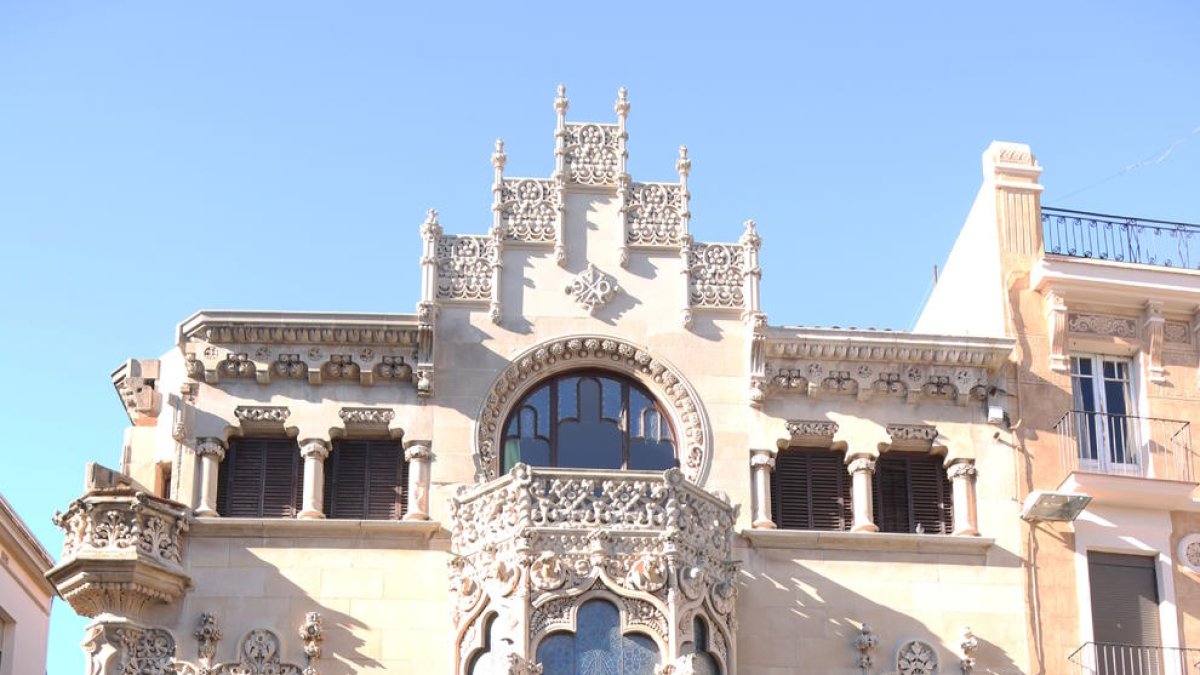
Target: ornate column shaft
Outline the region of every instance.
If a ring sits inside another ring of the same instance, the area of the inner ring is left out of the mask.
[[[763,529],[772,529],[777,527],[772,518],[772,510],[770,484],[770,477],[775,467],[775,454],[768,450],[751,450],[750,464],[751,464],[753,495],[753,512],[752,527]]]
[[[417,442],[408,446],[405,451],[405,459],[408,463],[408,499],[404,520],[429,520],[429,492],[431,476],[431,463],[433,456],[428,442]]]
[[[1052,370],[1060,372],[1069,372],[1070,368],[1069,358],[1066,353],[1067,315],[1067,306],[1061,295],[1052,292],[1046,295],[1046,317],[1050,342],[1050,366]]]
[[[1146,303],[1143,318],[1143,324],[1145,336],[1145,346],[1148,363],[1147,374],[1148,380],[1152,383],[1162,384],[1166,382],[1166,372],[1163,363],[1162,353],[1164,338],[1165,319],[1162,313],[1162,301],[1150,301]]]
[[[952,485],[953,505],[953,535],[978,536],[976,493],[976,481],[977,471],[973,460],[959,460],[947,467],[947,475]]]
[[[219,515],[216,510],[219,466],[226,454],[226,444],[218,438],[198,438],[194,451],[200,462],[200,491],[198,503],[196,507],[196,516],[210,517]]]
[[[859,455],[851,458],[847,465],[847,469],[852,479],[851,492],[853,522],[851,528],[851,532],[878,532],[879,528],[873,521],[873,494],[872,485],[876,462],[874,457],[867,455]]]
[[[300,441],[301,454],[304,459],[304,475],[302,505],[302,509],[296,517],[304,519],[318,519],[325,518],[324,509],[324,463],[330,451],[330,445],[328,441],[321,439],[311,438]]]

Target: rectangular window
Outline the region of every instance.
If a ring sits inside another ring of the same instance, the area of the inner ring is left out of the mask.
[[[403,456],[403,450],[399,442],[394,440],[340,440],[335,442],[325,465],[325,512],[329,518],[344,519],[399,519],[404,515],[407,499],[408,468]]]
[[[217,509],[219,514],[226,517],[250,517],[279,518],[294,517],[300,511],[303,488],[303,463],[297,441],[286,438],[239,438],[231,441],[226,455],[219,472]]]
[[[771,496],[772,518],[778,528],[804,530],[848,530],[852,521],[850,489],[850,478],[845,467],[843,454],[825,449],[786,448],[777,454],[775,469],[771,476]]]
[[[877,461],[874,479],[874,520],[881,532],[947,534],[952,533],[952,492],[941,457],[922,452],[889,451],[882,454]]]
[[[1159,603],[1155,557],[1089,551],[1087,555],[1093,629],[1094,653],[1085,656],[1095,662],[1093,672],[1103,675],[1157,675],[1164,671],[1159,620]]]
[[[1130,385],[1130,361],[1120,358],[1103,356],[1080,355],[1071,357],[1071,370],[1074,424],[1078,436],[1077,451],[1080,459],[1104,465],[1136,465],[1136,448],[1137,420],[1134,416]]]

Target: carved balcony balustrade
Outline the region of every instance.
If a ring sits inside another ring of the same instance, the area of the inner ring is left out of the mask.
[[[710,656],[726,664],[733,664],[737,563],[731,559],[737,508],[724,499],[686,481],[678,468],[663,472],[544,469],[518,464],[508,474],[481,485],[461,488],[452,501],[452,590],[457,596],[454,621],[458,634],[457,673],[469,673],[484,647],[486,627],[506,626],[505,644],[515,658],[534,662],[541,639],[551,634],[572,631],[579,605],[597,596],[618,606],[625,630],[654,638],[663,665],[685,659],[698,620],[706,623]]]
[[[191,578],[183,569],[185,538],[189,520],[188,509],[182,505],[146,494],[132,486],[121,485],[116,487],[93,489],[70,504],[65,513],[56,514],[54,521],[64,532],[65,538],[61,561],[46,574],[60,594],[80,616],[95,617],[102,614],[136,619],[147,604],[175,601],[191,587]]]

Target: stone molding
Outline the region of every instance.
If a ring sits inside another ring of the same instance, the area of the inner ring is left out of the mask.
[[[331,449],[331,445],[329,441],[317,438],[309,438],[299,441],[301,457],[307,458],[313,458],[323,461],[328,457]]]
[[[290,414],[289,408],[284,406],[236,406],[234,416],[244,425],[282,426]]]
[[[343,423],[347,426],[387,426],[394,420],[395,412],[392,408],[352,407],[342,407],[338,414]]]
[[[1067,312],[1067,327],[1069,332],[1073,333],[1132,339],[1138,338],[1136,318],[1087,313]]]
[[[552,339],[533,346],[519,353],[493,382],[477,416],[475,446],[477,480],[490,480],[500,476],[499,453],[504,424],[512,407],[528,391],[550,376],[571,369],[593,367],[615,371],[630,376],[639,381],[656,397],[670,416],[678,436],[676,440],[681,469],[685,479],[700,485],[706,480],[711,461],[711,439],[708,424],[699,398],[679,370],[641,346],[621,338],[597,335],[577,335]]]

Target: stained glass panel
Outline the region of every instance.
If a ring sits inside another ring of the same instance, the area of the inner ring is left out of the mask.
[[[592,600],[583,605],[578,609],[576,633],[556,633],[545,638],[538,647],[536,659],[543,667],[545,675],[653,675],[659,660],[658,646],[650,637],[637,634],[621,635],[619,611],[612,603],[601,600]]]

